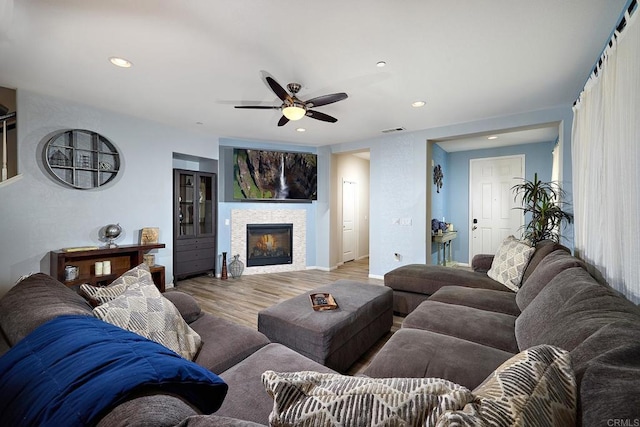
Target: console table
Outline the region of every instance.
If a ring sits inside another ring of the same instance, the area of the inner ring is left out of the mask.
[[[448,231],[450,232],[445,232],[441,235],[432,235],[432,241],[438,244],[438,264],[443,265],[452,264],[452,251],[451,246],[452,240],[457,237],[457,231]],[[447,256],[446,251],[448,246],[448,258]],[[441,259],[441,248],[442,250],[442,262]]]
[[[107,285],[130,269],[142,263],[144,254],[151,250],[164,248],[166,244],[143,244],[141,245],[122,245],[112,248],[101,248],[93,249],[89,248],[77,250],[73,249],[63,249],[50,252],[50,274],[61,282],[70,287],[76,287],[84,283],[100,286]],[[165,292],[165,268],[161,265],[152,265],[150,269],[154,282],[161,292]],[[99,261],[111,261],[111,274],[95,275],[95,264]],[[78,278],[69,281],[65,281],[65,268],[68,264],[78,268]]]

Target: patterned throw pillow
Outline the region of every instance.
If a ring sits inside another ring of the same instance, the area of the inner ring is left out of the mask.
[[[157,342],[172,350],[188,360],[193,360],[202,343],[200,336],[188,326],[177,309],[168,299],[164,298],[153,283],[128,288],[116,298],[97,307],[93,311],[95,316],[107,322],[140,335]]]
[[[531,257],[535,250],[535,248],[517,239],[513,236],[509,236],[502,242],[495,255],[490,269],[486,275],[504,285],[515,292],[519,290],[524,272]]]
[[[577,387],[568,352],[559,348],[547,345],[540,345],[523,351],[505,362],[482,384],[474,390],[475,401],[469,404],[461,411],[447,411],[438,419],[437,427],[454,426],[491,426],[495,425],[522,426],[530,425],[567,426],[575,426],[577,413]]]
[[[439,416],[447,410],[461,409],[473,399],[471,392],[464,387],[443,379],[427,378],[378,378],[356,377],[307,371],[287,373],[278,373],[266,370],[261,377],[267,392],[274,398],[274,406],[268,420],[271,426],[306,425],[318,427],[325,426],[412,426],[433,425]]]
[[[138,287],[142,284],[153,284],[153,280],[149,269],[146,264],[141,264],[126,272],[107,286],[95,286],[88,284],[81,284],[80,289],[82,296],[98,305],[111,301],[123,293],[126,289]]]

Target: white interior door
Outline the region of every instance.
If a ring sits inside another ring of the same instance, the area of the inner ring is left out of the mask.
[[[342,240],[343,254],[342,261],[345,262],[350,261],[355,259],[356,245],[355,217],[356,211],[356,190],[357,184],[354,182],[343,180],[343,204],[342,202],[343,209],[343,225]]]
[[[522,210],[512,208],[520,206],[519,202],[514,200],[514,194],[511,189],[515,185],[521,182],[521,178],[524,177],[524,155],[470,160],[470,211],[471,215],[470,234],[470,262],[476,254],[495,254],[500,242],[509,235],[520,236],[519,228],[523,225],[524,217]]]

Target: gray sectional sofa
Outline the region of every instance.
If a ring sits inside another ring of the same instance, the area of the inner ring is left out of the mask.
[[[228,385],[229,389],[222,405],[215,415],[201,415],[188,400],[160,389],[147,389],[133,395],[107,413],[97,422],[98,427],[139,425],[170,426],[178,425],[235,426],[266,425],[273,402],[266,392],[259,376],[267,369],[284,372],[311,370],[330,373],[334,371],[295,352],[280,344],[272,343],[258,331],[203,312],[191,296],[179,291],[169,291],[162,294],[174,304],[190,327],[202,337],[203,344],[194,362],[219,375]],[[37,328],[48,321],[63,315],[92,316],[92,306],[76,292],[46,274],[37,273],[21,281],[0,299],[0,354],[4,353]],[[4,396],[10,390],[1,390]]]
[[[487,277],[486,272],[491,265],[491,255],[474,258],[474,272],[433,266],[412,265],[387,273],[384,283],[394,289],[394,306],[397,311],[408,311],[401,327],[377,354],[364,373],[372,377],[441,377],[473,389],[481,384],[498,366],[518,352],[540,344],[549,344],[569,351],[578,386],[578,422],[586,426],[607,426],[616,422],[634,425],[640,422],[640,308],[606,285],[598,282],[587,272],[583,263],[562,247],[552,242],[544,242],[537,246],[523,277],[522,285],[516,293]]]
[[[585,426],[632,425],[640,420],[640,309],[608,286],[598,283],[585,269],[583,263],[555,244],[543,243],[537,249],[530,261],[521,287],[517,293],[499,287],[483,273],[491,264],[491,257],[480,257],[474,262],[475,272],[424,266],[404,270],[389,283],[406,303],[409,292],[413,307],[407,315],[400,330],[394,333],[372,360],[363,375],[374,378],[443,378],[475,392],[486,386],[516,353],[548,344],[569,351],[577,386],[578,423]],[[160,388],[144,389],[121,402],[97,421],[97,426],[149,425],[160,426],[245,426],[266,425],[274,402],[266,392],[261,376],[266,371],[287,372],[310,371],[336,374],[332,370],[268,339],[258,331],[203,313],[193,298],[179,291],[163,293],[177,308],[185,321],[201,336],[204,343],[194,362],[221,376],[229,388],[220,408],[212,415],[201,415],[190,401]],[[0,352],[6,351],[48,320],[69,314],[91,316],[92,307],[74,291],[45,274],[35,274],[20,282],[0,299]],[[535,421],[522,418],[522,425],[540,425]],[[402,284],[403,274],[411,283]]]

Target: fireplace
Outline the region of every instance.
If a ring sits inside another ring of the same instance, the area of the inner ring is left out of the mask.
[[[246,244],[247,256],[247,267],[287,264],[292,264],[293,224],[247,224],[246,228],[247,232]]]

